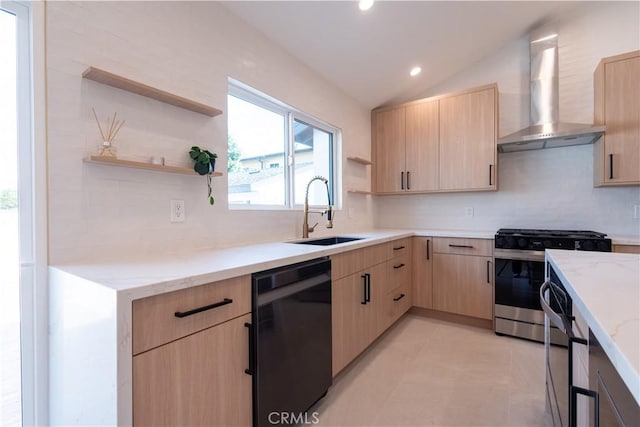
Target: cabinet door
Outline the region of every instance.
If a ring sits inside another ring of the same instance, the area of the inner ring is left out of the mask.
[[[431,237],[413,237],[413,266],[412,293],[413,305],[418,307],[433,309],[432,273],[433,247]]]
[[[484,90],[448,97],[440,100],[440,190],[487,190],[496,188],[495,170],[496,162],[496,88],[490,88]]]
[[[640,56],[626,60],[613,62],[606,64],[605,73],[604,101],[605,105],[604,113],[606,129],[604,138],[605,184],[640,184]]]
[[[490,257],[472,256],[439,253],[434,256],[433,277],[433,305],[435,309],[448,312],[484,319],[492,319],[493,271],[493,264]]]
[[[377,193],[390,193],[403,191],[404,183],[401,177],[405,170],[405,107],[401,107],[390,110],[373,113],[373,131],[375,140],[374,149],[374,191]]]
[[[365,292],[366,280],[363,271],[332,282],[332,367],[334,376],[363,351],[369,343],[371,333],[368,326],[371,322],[372,316],[369,304],[365,300]]]
[[[244,324],[251,321],[251,315],[245,315],[137,355],[133,357],[133,425],[166,426],[186,425],[197,426],[250,426],[252,422],[252,379],[244,372],[248,365],[248,331]]]
[[[407,192],[421,192],[431,190],[437,190],[439,186],[439,115],[438,100],[406,106],[406,174],[405,181]]]

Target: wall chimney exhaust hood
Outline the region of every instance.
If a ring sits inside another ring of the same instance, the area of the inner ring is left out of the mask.
[[[590,124],[566,123],[558,122],[558,59],[557,34],[553,34],[530,42],[530,126],[517,132],[498,139],[498,152],[510,152],[560,147],[574,145],[591,144],[598,140],[605,130],[605,126],[597,126]]]

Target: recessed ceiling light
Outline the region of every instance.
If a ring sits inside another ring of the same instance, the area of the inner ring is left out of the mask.
[[[359,2],[359,6],[360,10],[365,11],[371,8],[374,2],[374,0],[360,0]]]
[[[417,66],[415,67],[413,67],[410,71],[410,76],[414,77],[420,74],[422,70],[421,67]]]

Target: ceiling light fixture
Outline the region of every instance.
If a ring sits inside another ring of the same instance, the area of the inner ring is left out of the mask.
[[[410,71],[410,76],[414,77],[420,74],[422,70],[421,67],[417,66],[415,67],[413,67]]]
[[[368,10],[373,6],[374,0],[360,0],[359,3],[359,9],[363,11],[364,11]]]

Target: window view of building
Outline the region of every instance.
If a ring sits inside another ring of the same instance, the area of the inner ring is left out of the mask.
[[[321,175],[329,180],[333,203],[335,191],[335,177],[336,129],[298,111],[258,93],[230,83],[228,102],[229,184],[229,206],[256,206],[289,208],[303,204],[307,184],[314,176]],[[323,186],[313,184],[309,192],[310,204],[326,204],[326,191]]]

